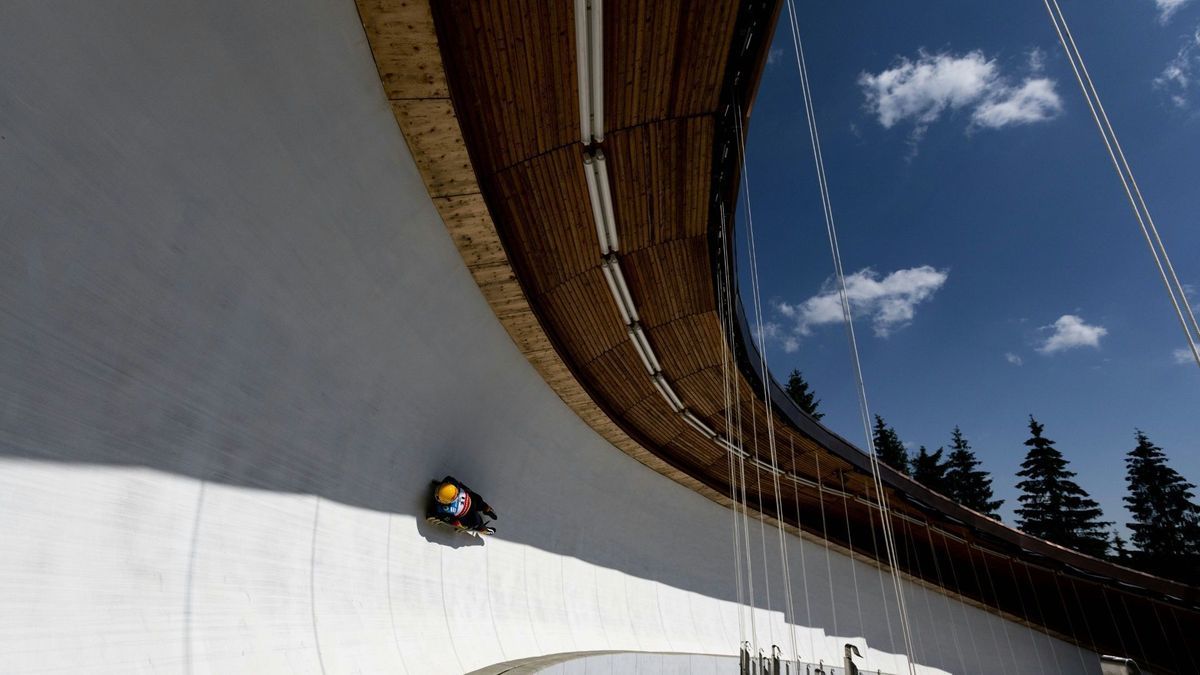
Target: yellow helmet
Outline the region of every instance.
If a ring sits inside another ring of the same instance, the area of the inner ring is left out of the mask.
[[[446,504],[452,503],[458,496],[459,490],[454,484],[446,482],[440,485],[437,489],[436,494],[436,498],[439,503]]]

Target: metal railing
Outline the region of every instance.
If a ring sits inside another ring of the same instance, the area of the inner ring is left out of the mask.
[[[853,662],[853,657],[862,657],[853,644],[846,644],[846,653],[842,666],[828,665],[823,661],[809,662],[784,659],[779,645],[773,645],[769,655],[760,649],[758,655],[753,655],[748,642],[742,644],[739,657],[739,675],[896,675],[880,670],[866,670],[858,668]]]

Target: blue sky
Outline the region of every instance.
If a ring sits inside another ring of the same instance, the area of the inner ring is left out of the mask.
[[[1106,519],[1125,524],[1123,454],[1133,447],[1134,427],[1143,428],[1188,479],[1200,483],[1200,367],[1175,357],[1186,342],[1041,1],[943,0],[916,3],[819,1],[798,4],[844,264],[858,299],[856,324],[871,405],[912,445],[943,446],[959,424],[994,478],[1005,521],[1013,522],[1015,472],[1024,456],[1028,414],[1035,414],[1078,472],[1078,482],[1103,504]],[[747,152],[770,367],[781,381],[792,368],[801,368],[821,399],[826,424],[856,443],[863,442],[845,335],[824,294],[832,272],[785,9],[752,113]],[[1183,282],[1200,283],[1200,0],[1064,0],[1063,7]],[[749,311],[749,268],[741,246],[742,295]],[[745,212],[738,223],[744,245]]]

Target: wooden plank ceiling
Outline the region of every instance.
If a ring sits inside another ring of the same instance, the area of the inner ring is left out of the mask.
[[[446,199],[447,225],[465,222],[452,200],[482,196],[504,251],[478,231],[455,238],[470,266],[474,255],[513,271],[525,298],[507,290],[491,301],[504,322],[506,307],[527,301],[547,341],[588,395],[628,436],[711,495],[729,494],[728,454],[689,426],[659,396],[635,352],[601,271],[600,249],[586,185],[579,119],[573,2],[543,0],[357,0],[385,89],[434,198]],[[733,405],[725,405],[726,361],[715,279],[713,197],[736,195],[737,173],[718,151],[727,134],[731,72],[742,72],[746,110],[765,56],[779,6],[760,0],[756,4],[774,7],[752,41],[745,33],[746,2],[732,0],[604,0],[604,148],[620,240],[619,260],[646,331],[666,375],[688,408],[721,434],[742,438],[746,451],[768,458],[768,423],[775,426],[779,466],[808,480],[805,485],[783,482],[778,513],[769,478],[747,465],[748,499],[756,509],[874,560],[885,560],[872,480],[844,450],[835,452],[775,409],[768,417],[759,382],[742,367],[732,369]],[[990,534],[970,525],[977,516],[894,474],[888,488],[902,572],[1011,619],[1044,627],[1057,636],[1099,651],[1134,654],[1161,666],[1172,641],[1200,628],[1195,591],[1097,562],[995,526]],[[1144,637],[1136,650],[1121,639],[1134,622],[1152,620],[1176,628]],[[1117,602],[1127,609],[1124,620],[1092,621],[1084,633],[1089,609]],[[546,344],[526,345],[514,334],[521,348],[545,358]],[[439,141],[448,134],[465,140],[465,147]],[[1162,593],[1189,598],[1180,604],[1164,600]],[[1066,592],[1061,602],[1033,602]],[[727,429],[726,419],[741,420],[740,428]]]

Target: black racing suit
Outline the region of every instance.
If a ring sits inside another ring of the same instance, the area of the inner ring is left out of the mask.
[[[460,504],[458,499],[451,505],[442,504],[431,494],[428,510],[430,515],[453,526],[473,530],[481,530],[485,527],[484,513],[494,513],[491,508],[483,498],[464,484],[448,474],[443,480],[433,482],[433,494],[439,485],[449,483],[457,487],[466,497],[464,504]],[[461,512],[455,512],[459,508],[464,508]]]

